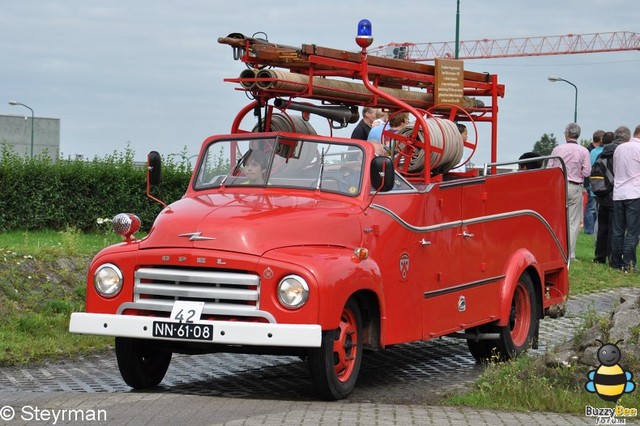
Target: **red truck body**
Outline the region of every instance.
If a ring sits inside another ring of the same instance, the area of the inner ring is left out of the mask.
[[[498,164],[489,164],[483,172],[455,173],[440,167],[446,147],[431,145],[437,137],[425,121],[437,117],[450,121],[489,122],[492,126],[492,159],[496,159],[497,98],[505,91],[494,76],[464,72],[464,95],[488,96],[490,106],[414,106],[387,93],[408,86],[422,88],[434,83],[435,73],[421,65],[366,57],[365,48],[360,55],[304,45],[300,50],[234,35],[221,41],[233,46],[236,57],[255,67],[234,81],[257,99],[238,114],[231,133],[205,139],[190,185],[183,198],[162,209],[148,235],[137,241],[132,235],[130,214],[115,219],[125,227],[125,242],[102,250],[93,260],[88,273],[86,312],[71,314],[71,332],[116,336],[116,354],[124,380],[135,389],[155,386],[162,380],[173,354],[227,351],[298,354],[308,359],[313,382],[322,399],[345,398],[355,386],[363,350],[444,336],[467,338],[472,355],[481,360],[494,356],[505,360],[537,344],[538,322],[546,313],[560,311],[569,293],[567,247],[566,178],[561,168],[498,172]],[[400,135],[390,157],[377,157],[373,143],[317,134],[285,107],[327,115],[333,123],[347,116],[325,111],[330,100],[331,106],[381,105],[394,113],[407,110],[416,120],[412,132]],[[319,96],[313,75],[360,78],[368,90],[367,99],[352,98],[350,87]],[[271,74],[260,77],[258,65],[285,66],[308,81],[274,88],[272,82],[290,78]],[[250,182],[242,169],[259,149],[265,159],[263,182]],[[241,124],[249,111],[265,111],[256,128],[244,131]],[[418,172],[407,167],[419,150],[433,160]],[[322,99],[323,104],[302,106],[291,103],[290,98]],[[275,128],[283,116],[291,128]],[[472,155],[476,142],[463,144]],[[307,84],[305,91],[300,93],[294,84]],[[275,108],[273,99],[289,99]],[[150,168],[159,167],[150,156]]]

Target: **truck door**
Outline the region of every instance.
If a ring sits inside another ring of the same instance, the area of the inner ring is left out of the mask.
[[[434,266],[427,273],[424,283],[424,338],[431,338],[469,327],[481,321],[485,321],[495,313],[497,300],[495,296],[498,286],[497,277],[488,277],[486,271],[492,250],[499,250],[499,247],[491,247],[491,241],[487,241],[484,230],[486,221],[485,204],[486,192],[483,179],[470,181],[443,183],[430,197],[435,200],[435,206],[429,210],[427,221],[434,225],[441,224],[440,229],[430,233],[431,242],[429,250],[425,250],[425,262]]]
[[[455,293],[455,288],[460,285],[463,274],[462,268],[463,262],[462,253],[463,239],[460,235],[462,231],[462,198],[463,188],[459,185],[442,183],[423,195],[427,207],[425,211],[424,227],[428,231],[422,234],[422,248],[420,262],[425,265],[424,272],[424,278],[422,282],[423,314],[423,339],[429,339],[444,334],[456,326],[458,321],[457,312],[457,299]]]
[[[424,209],[422,194],[416,192],[403,194],[383,193],[376,197],[376,206],[367,217],[372,220],[365,234],[365,243],[370,249],[371,256],[378,265],[382,279],[383,286],[381,294],[384,299],[381,303],[384,307],[385,317],[383,334],[385,345],[422,339],[422,279],[426,265],[422,263],[422,254],[424,250],[420,242],[421,235],[411,228],[419,221]]]
[[[464,285],[475,282],[482,279],[486,268],[486,259],[484,227],[485,205],[485,199],[486,193],[484,187],[483,181],[473,181],[462,186],[461,202],[462,210],[462,222],[461,231],[458,237],[461,241],[460,254],[461,263],[460,284]]]
[[[498,260],[505,257],[502,241],[495,238],[499,235],[488,236],[487,229],[492,223],[500,229],[504,224],[497,213],[490,210],[488,206],[488,192],[485,179],[481,178],[467,183],[463,188],[462,199],[462,213],[463,217],[462,234],[462,252],[461,285],[465,288],[460,293],[460,297],[464,297],[465,309],[460,312],[460,322],[459,327],[463,329],[476,325],[480,322],[495,320],[499,311],[500,287],[503,280],[504,263]],[[501,232],[501,238],[511,238],[507,232]],[[510,205],[510,200],[506,200],[506,204]]]

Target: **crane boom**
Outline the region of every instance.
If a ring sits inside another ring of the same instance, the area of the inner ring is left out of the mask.
[[[459,42],[459,59],[499,58],[591,53],[640,50],[640,34],[626,31],[583,34],[570,34],[554,36],[541,36],[517,38],[471,40]],[[416,43],[391,43],[371,49],[369,53],[387,58],[402,59],[415,62],[431,61],[437,58],[455,58],[455,42]]]

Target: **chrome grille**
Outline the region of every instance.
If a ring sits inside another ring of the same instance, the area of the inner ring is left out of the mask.
[[[252,274],[199,270],[147,268],[142,268],[135,272],[134,293],[134,301],[130,303],[124,303],[118,308],[118,313],[122,313],[127,309],[134,309],[171,313],[175,300],[198,301],[205,302],[202,315],[240,317],[259,317],[275,323],[275,320],[271,314],[259,310],[260,276]]]

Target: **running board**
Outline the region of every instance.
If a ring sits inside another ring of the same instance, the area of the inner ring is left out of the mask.
[[[456,332],[447,335],[447,337],[457,338],[475,341],[484,340],[496,340],[500,337],[500,333],[474,333]]]

